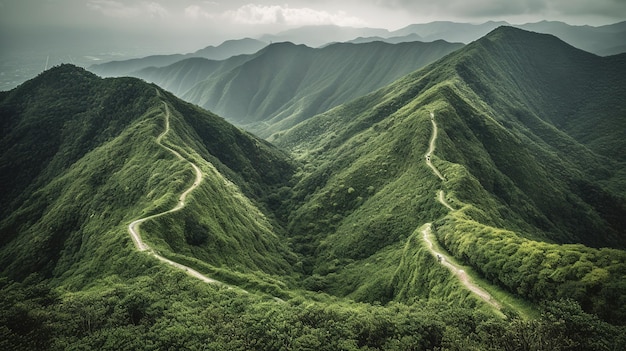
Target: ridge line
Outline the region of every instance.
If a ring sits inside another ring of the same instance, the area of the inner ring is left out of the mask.
[[[427,248],[433,256],[455,276],[459,279],[459,280],[466,288],[486,302],[500,311],[502,305],[496,301],[489,293],[477,285],[471,282],[469,277],[466,272],[455,264],[451,262],[447,255],[434,249],[434,244],[430,237],[432,234],[432,223],[424,223],[421,230],[423,240],[428,244]],[[430,112],[430,119],[433,126],[433,130],[429,144],[429,148],[425,156],[425,163],[431,168],[433,172],[441,181],[447,180],[432,163],[431,158],[436,146],[436,142],[438,130],[435,120],[434,112]],[[446,200],[444,190],[439,189],[436,198],[438,202],[447,208],[451,211],[456,211]]]
[[[159,260],[175,267],[190,275],[210,284],[217,284],[226,286],[226,284],[206,276],[190,267],[173,261],[160,255],[153,249],[143,241],[139,232],[139,226],[145,221],[163,216],[180,210],[185,207],[185,200],[188,194],[198,187],[203,180],[203,175],[199,167],[192,162],[187,160],[178,152],[170,147],[163,144],[162,140],[170,130],[170,125],[169,121],[170,113],[169,106],[164,100],[163,103],[165,110],[165,126],[164,130],[156,139],[156,143],[173,154],[178,158],[186,161],[191,165],[194,170],[196,177],[192,185],[179,196],[176,206],[166,211],[145,217],[140,218],[133,221],[128,225],[128,229],[135,247],[140,251],[146,251]],[[161,96],[157,89],[157,94],[160,98]]]

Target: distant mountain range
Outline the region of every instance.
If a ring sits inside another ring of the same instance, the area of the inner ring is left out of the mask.
[[[333,42],[361,42],[378,40],[393,43],[418,40],[426,42],[440,40],[451,42],[469,43],[482,37],[496,28],[502,26],[511,26],[535,32],[555,35],[571,45],[584,50],[603,56],[626,52],[626,21],[613,24],[595,27],[591,26],[577,26],[555,21],[546,21],[516,25],[501,21],[497,22],[491,21],[480,24],[461,23],[440,21],[422,24],[413,24],[395,31],[367,28],[350,28],[334,26],[306,27],[286,31],[273,36],[266,35],[259,39],[266,41],[288,41],[298,44],[303,44],[314,47],[320,46]]]
[[[333,25],[323,25],[319,26],[306,26],[285,31],[273,35],[267,34],[260,37],[259,39],[268,43],[275,42],[291,42],[297,44],[303,44],[312,47],[317,47],[336,42],[346,42],[359,37],[388,37],[390,33],[389,30],[377,28],[363,28],[345,27]]]
[[[146,67],[163,67],[182,60],[190,58],[202,58],[214,60],[223,60],[237,55],[254,53],[266,46],[266,42],[248,38],[226,41],[218,46],[209,46],[193,53],[185,54],[159,55],[149,56],[141,58],[119,61],[114,61],[90,66],[89,70],[99,75],[108,77],[113,76],[123,76]]]
[[[184,99],[221,115],[233,123],[243,126],[261,136],[266,137],[277,131],[286,129],[307,118],[355,98],[367,94],[456,50],[463,45],[438,41],[431,43],[413,42],[393,45],[378,42],[362,44],[335,44],[319,49],[288,43],[273,44],[251,56],[237,56],[225,61],[185,60],[164,68],[148,68],[131,74],[136,77],[161,85]]]
[[[264,35],[257,39],[244,39],[227,41],[216,47],[211,46],[190,54],[160,55],[94,65],[88,68],[93,72],[103,76],[120,76],[148,67],[162,67],[190,57],[201,57],[214,60],[221,60],[241,54],[251,54],[274,42],[289,42],[315,47],[323,46],[337,42],[363,43],[377,41],[392,43],[415,41],[430,41],[443,40],[453,43],[467,43],[476,40],[496,28],[503,25],[511,26],[506,22],[486,22],[482,24],[473,24],[440,21],[422,24],[414,24],[392,32],[384,29],[368,28],[357,28],[334,26],[308,26],[286,31],[273,35]],[[513,26],[531,31],[555,35],[571,45],[596,54],[604,56],[626,52],[626,21],[615,24],[595,27],[591,26],[574,26],[561,22],[544,21]]]
[[[350,41],[355,45],[335,43],[317,49],[301,46],[276,43],[256,52],[265,45],[263,41],[247,39],[226,42],[217,47],[210,47],[188,55],[156,56],[133,60],[107,63],[90,67],[91,71],[104,76],[134,76],[156,83],[184,99],[221,115],[230,121],[266,138],[277,132],[284,130],[311,116],[373,91],[463,46],[444,42],[471,42],[506,22],[487,22],[479,25],[449,22],[433,22],[425,24],[414,24],[391,33],[369,28],[359,29],[333,26],[307,27],[289,31],[273,37],[265,36],[263,40],[290,40],[297,43],[304,42],[316,32],[315,38],[344,40],[359,35],[375,34],[375,37],[359,37]],[[528,30],[556,34],[571,45],[600,54],[611,54],[620,51],[626,37],[626,22],[601,27],[572,26],[559,22],[543,22],[519,26]],[[277,86],[284,90],[277,93]],[[393,45],[382,45],[381,41]],[[420,41],[434,41],[426,44]]]
[[[525,30],[554,35],[573,46],[583,50],[604,56],[625,52],[626,44],[626,22],[596,27],[588,26],[574,26],[562,22],[550,21],[542,21],[542,22],[513,25],[503,22],[488,22],[477,25],[464,23],[444,22],[434,22],[426,24],[419,24],[411,25],[390,34],[397,36],[412,34],[417,34],[425,41],[440,39],[452,42],[460,42],[467,43],[476,40],[496,28],[503,25],[517,27]]]

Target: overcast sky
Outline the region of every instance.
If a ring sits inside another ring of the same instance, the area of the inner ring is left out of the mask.
[[[480,23],[490,20],[503,20],[513,23],[523,23],[544,20],[558,20],[573,24],[603,25],[626,20],[626,0],[273,0],[230,0],[226,1],[178,0],[0,0],[0,28],[3,47],[25,41],[25,45],[36,45],[41,43],[31,38],[42,33],[40,42],[50,42],[56,35],[67,41],[116,42],[132,46],[134,42],[145,40],[146,45],[155,45],[159,41],[167,47],[193,50],[231,38],[251,37],[304,25],[329,24],[359,27],[378,27],[394,30],[413,23],[423,23],[438,20],[447,20]],[[25,33],[32,35],[29,39],[22,39]]]

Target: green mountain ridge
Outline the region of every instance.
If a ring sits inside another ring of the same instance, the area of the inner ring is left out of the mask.
[[[439,41],[431,43],[418,42],[395,44],[376,42],[361,44],[335,44],[319,49],[288,43],[275,43],[250,56],[238,56],[223,62],[199,61],[182,61],[168,67],[156,69],[147,69],[133,73],[132,75],[160,85],[171,90],[187,101],[194,103],[223,116],[232,123],[239,125],[263,137],[268,137],[274,132],[286,129],[307,118],[377,89],[461,47],[461,45]]]
[[[8,94],[1,104],[4,127],[2,164],[3,184],[3,218],[1,227],[3,247],[0,257],[3,264],[3,274],[19,280],[33,272],[56,278],[98,273],[99,260],[109,261],[120,258],[116,255],[90,260],[93,254],[113,247],[97,246],[97,242],[121,241],[114,246],[130,242],[125,226],[141,213],[153,213],[173,204],[177,195],[192,178],[191,170],[159,147],[152,139],[162,129],[164,112],[156,88],[134,79],[102,79],[75,67],[65,65],[53,69]],[[227,263],[244,271],[257,270],[282,274],[292,270],[285,259],[291,257],[277,235],[281,230],[259,210],[265,194],[286,184],[293,166],[288,158],[265,142],[233,127],[220,118],[181,102],[166,93],[160,92],[172,111],[172,131],[166,140],[178,145],[181,154],[197,162],[209,178],[192,196],[191,203],[183,211],[146,223],[147,235],[160,250],[176,253],[183,252],[191,257],[211,257],[207,261],[217,267]],[[155,233],[148,230],[151,225],[163,230]],[[30,251],[21,250],[26,245],[31,245]],[[90,273],[76,273],[85,270]]]
[[[279,137],[275,143],[299,155],[312,171],[293,188],[299,203],[289,220],[296,251],[316,254],[307,267],[329,291],[350,296],[394,296],[394,291],[405,290],[407,282],[393,277],[408,268],[398,267],[402,244],[420,225],[434,220],[437,238],[456,256],[511,291],[531,299],[575,297],[587,308],[619,321],[621,298],[608,302],[610,294],[623,296],[624,254],[621,250],[591,249],[580,246],[562,246],[573,252],[572,260],[558,261],[569,267],[579,259],[588,267],[575,273],[566,267],[559,278],[542,270],[541,262],[551,268],[549,252],[560,249],[557,244],[581,243],[594,247],[624,248],[624,226],[623,159],[612,150],[621,150],[623,139],[623,78],[626,71],[622,56],[603,58],[577,50],[552,36],[503,27],[451,55],[376,92],[301,123]],[[423,162],[429,135],[429,112],[435,112],[441,129],[433,162],[446,177],[442,187],[457,210],[449,214],[435,199],[438,182]],[[503,252],[534,254],[536,266],[529,262],[497,269],[498,279],[491,275],[495,267],[488,257],[500,257]],[[475,246],[473,233],[506,233],[507,240]],[[396,258],[364,272],[360,267],[385,251],[397,252]],[[388,276],[378,275],[378,291],[372,291],[370,274],[374,271],[386,271]],[[607,274],[601,281],[591,280],[596,268]],[[600,126],[601,130],[573,128],[581,124]],[[611,109],[602,108],[597,99],[610,103]],[[350,288],[344,283],[349,279],[355,281]],[[530,253],[521,249],[534,244]],[[524,280],[518,274],[526,268]]]

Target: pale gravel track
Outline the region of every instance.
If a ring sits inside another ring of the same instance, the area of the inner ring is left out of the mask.
[[[472,282],[466,272],[450,261],[447,255],[434,249],[434,245],[431,239],[432,235],[432,223],[426,223],[421,229],[423,240],[428,244],[427,247],[432,255],[436,257],[438,261],[455,275],[463,285],[476,295],[497,309],[501,309],[501,305],[491,297],[489,293]],[[438,133],[438,130],[433,111],[429,115],[433,126],[433,132],[430,140],[428,152],[424,155],[426,163],[440,180],[445,181],[444,177],[432,163],[431,158],[434,151]],[[456,211],[445,199],[445,194],[443,190],[439,190],[437,196],[437,201],[451,211]]]

